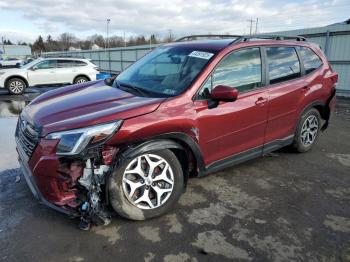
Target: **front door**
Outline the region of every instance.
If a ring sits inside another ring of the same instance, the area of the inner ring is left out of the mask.
[[[31,86],[40,85],[51,84],[55,84],[57,83],[56,72],[56,60],[44,60],[35,65],[27,71],[28,73],[29,85]]]
[[[262,148],[267,121],[268,97],[268,90],[263,87],[262,68],[262,64],[260,52],[260,48],[256,47],[238,50],[226,56],[219,64],[200,90],[199,97],[194,103],[199,128],[198,133],[199,142],[206,166],[235,155],[242,158],[246,154],[260,155],[262,152]],[[216,85],[224,85],[234,87],[240,92],[237,100],[233,102],[221,102],[216,108],[208,109],[208,103],[205,99],[211,91]]]

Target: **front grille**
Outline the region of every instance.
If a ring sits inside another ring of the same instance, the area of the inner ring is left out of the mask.
[[[40,139],[38,131],[24,119],[20,116],[17,124],[16,135],[17,138],[21,147],[25,153],[28,157],[29,158],[32,156],[33,152],[38,144]]]

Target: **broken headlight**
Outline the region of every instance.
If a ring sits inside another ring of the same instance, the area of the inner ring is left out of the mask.
[[[60,140],[57,146],[56,154],[60,155],[75,155],[80,153],[89,145],[93,145],[101,143],[109,138],[118,130],[121,125],[122,121],[120,119],[119,121],[82,128],[71,130],[52,133],[46,136],[46,139],[53,140]]]

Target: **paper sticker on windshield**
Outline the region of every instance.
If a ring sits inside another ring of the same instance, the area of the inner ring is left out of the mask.
[[[162,92],[165,94],[167,94],[172,95],[176,93],[176,90],[168,89],[166,89]]]
[[[214,54],[212,53],[200,51],[193,51],[187,56],[193,57],[209,60]]]

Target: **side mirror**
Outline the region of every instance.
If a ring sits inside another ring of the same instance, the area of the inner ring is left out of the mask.
[[[37,69],[38,68],[34,66],[29,69],[32,71],[36,71]]]
[[[236,88],[228,86],[222,85],[218,85],[213,89],[211,94],[210,97],[211,99],[208,104],[209,109],[211,109],[217,107],[220,101],[228,102],[232,102],[236,100],[237,100],[238,95],[238,91]]]
[[[114,81],[116,78],[116,76],[111,76],[113,77],[109,77],[105,79],[104,78],[104,83],[109,86],[112,86]]]

